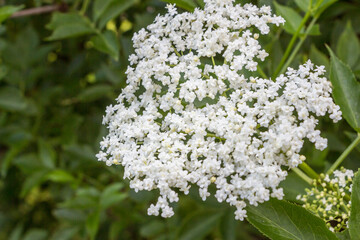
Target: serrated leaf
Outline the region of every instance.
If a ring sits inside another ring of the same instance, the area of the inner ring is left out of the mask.
[[[347,21],[346,27],[343,32],[340,36],[337,45],[336,51],[339,58],[340,59],[346,63],[351,67],[354,68],[357,63],[357,62],[360,57],[360,43],[358,38],[352,27],[350,20],[348,23]]]
[[[109,21],[114,18],[118,16],[132,6],[137,1],[133,0],[113,0],[109,6],[105,9],[99,18],[99,28],[102,29],[107,23]]]
[[[41,139],[38,141],[39,157],[41,161],[44,166],[51,169],[55,168],[56,154],[53,148],[49,143],[44,141],[44,140]]]
[[[183,240],[194,240],[201,239],[211,232],[221,217],[222,213],[211,211],[198,211],[193,214],[186,219],[185,219],[183,223],[178,230],[176,239]]]
[[[91,38],[91,41],[96,49],[111,56],[112,57],[117,61],[119,58],[119,52],[120,48],[119,41],[115,32],[108,30],[101,34],[97,35]]]
[[[335,55],[332,50],[328,46],[328,50],[331,56],[331,60],[330,79],[332,83],[333,87],[333,96],[336,102],[340,107],[344,118],[346,119],[350,126],[358,132],[360,132],[360,85],[357,81],[349,66],[345,64],[339,59]]]
[[[175,5],[190,12],[193,12],[194,10],[197,6],[194,1],[190,0],[162,0],[162,1],[173,4],[177,4]]]
[[[360,238],[360,187],[360,172],[358,169],[358,171],[355,175],[353,182],[351,197],[351,206],[349,224],[349,232],[352,240],[359,240]]]
[[[268,237],[275,240],[337,240],[337,238],[326,226],[325,222],[321,219],[315,216],[303,208],[294,204],[282,200],[272,199],[255,207],[250,205],[246,208],[247,212],[247,220]]]
[[[0,109],[13,112],[18,111],[22,111],[26,108],[27,104],[25,98],[19,89],[12,87],[2,87],[0,90]]]
[[[100,98],[105,96],[113,91],[113,89],[111,86],[107,85],[103,85],[97,84],[99,85],[92,86],[87,88],[78,95],[78,100],[81,102],[89,102],[97,100]]]
[[[50,22],[46,27],[53,31],[50,37],[46,39],[51,41],[69,38],[76,37],[84,35],[96,33],[97,31],[89,19],[83,16],[78,13],[59,13],[54,13]]]
[[[0,24],[8,18],[13,14],[18,11],[24,8],[24,5],[17,6],[13,6],[9,5],[8,6],[4,6],[0,8]]]

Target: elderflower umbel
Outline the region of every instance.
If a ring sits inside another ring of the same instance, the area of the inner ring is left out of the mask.
[[[251,4],[235,5],[233,0],[206,0],[204,9],[197,9],[192,13],[187,12],[179,14],[173,5],[167,5],[168,13],[163,16],[157,16],[153,24],[135,34],[133,38],[135,53],[129,57],[130,65],[127,70],[127,85],[117,99],[117,104],[107,108],[103,123],[107,125],[109,133],[101,143],[101,151],[96,157],[108,165],[119,164],[124,167],[124,178],[130,179],[130,187],[137,191],[158,189],[160,193],[157,203],[151,205],[147,214],[169,217],[175,213],[168,203],[179,201],[178,192],[188,193],[191,185],[196,183],[203,201],[210,195],[208,188],[210,184],[215,184],[217,190],[215,196],[219,202],[225,201],[236,208],[235,217],[241,220],[246,217],[245,204],[257,205],[274,197],[281,199],[284,191],[277,186],[288,174],[281,166],[292,168],[304,161],[306,157],[298,155],[306,137],[319,149],[325,149],[328,143],[315,128],[318,122],[315,116],[324,116],[327,112],[334,121],[341,119],[341,113],[331,98],[331,85],[324,76],[324,67],[316,67],[309,61],[296,70],[289,68],[285,75],[278,76],[275,81],[255,77],[246,77],[244,73],[256,71],[259,60],[263,61],[268,54],[261,47],[258,41],[260,34],[268,34],[270,24],[280,25],[285,22],[282,17],[272,15],[270,7],[266,6],[259,8]]]
[[[332,178],[327,175],[321,175],[320,179],[314,180],[312,189],[306,189],[306,194],[302,196],[300,195],[296,198],[304,202],[303,207],[307,209],[324,220],[330,230],[338,232],[347,228],[347,225],[350,214],[351,203],[349,195],[350,195],[352,187],[352,179],[354,175],[353,171],[342,168],[343,169],[334,171]]]

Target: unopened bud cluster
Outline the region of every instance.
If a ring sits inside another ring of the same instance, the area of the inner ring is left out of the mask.
[[[352,183],[352,179],[354,175],[353,171],[342,168],[341,170],[336,170],[331,178],[327,175],[321,174],[320,179],[314,180],[312,189],[306,189],[306,194],[296,198],[304,202],[303,207],[307,209],[324,220],[331,231],[335,232],[339,232],[347,228],[347,225],[350,214],[351,203],[350,198]]]
[[[284,19],[271,13],[271,8],[267,6],[259,8],[251,4],[240,5],[231,0],[205,0],[205,9],[197,9],[192,13],[187,12],[179,14],[173,5],[168,5],[168,13],[155,19],[154,23],[139,31],[133,38],[135,53],[129,57],[130,63],[127,72],[127,85],[117,99],[117,104],[107,108],[103,123],[108,126],[109,133],[101,143],[101,151],[96,157],[108,165],[117,164],[124,166],[124,178],[130,179],[130,187],[137,191],[158,189],[160,194],[157,203],[151,205],[147,214],[168,217],[173,216],[173,210],[169,203],[179,201],[179,191],[188,194],[191,185],[197,185],[203,201],[210,196],[209,187],[213,183],[217,189],[214,195],[219,202],[225,201],[236,208],[235,217],[242,220],[246,215],[246,204],[256,205],[272,197],[283,198],[283,190],[277,186],[287,175],[286,169],[295,167],[306,159],[299,154],[306,137],[319,149],[327,148],[327,140],[321,137],[316,127],[318,123],[317,116],[329,115],[335,122],[341,119],[341,113],[331,98],[331,84],[324,76],[324,67],[316,67],[309,61],[296,70],[289,68],[286,73],[272,80],[256,77],[258,61],[263,61],[268,55],[258,42],[261,35],[270,33],[269,24],[281,25]]]

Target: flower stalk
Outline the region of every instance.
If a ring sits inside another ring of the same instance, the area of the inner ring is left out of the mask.
[[[347,148],[340,156],[335,162],[329,169],[326,173],[327,175],[331,175],[332,174],[334,170],[336,170],[339,166],[350,153],[360,142],[360,134],[359,132],[357,137]]]

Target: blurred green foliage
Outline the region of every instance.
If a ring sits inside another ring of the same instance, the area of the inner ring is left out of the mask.
[[[106,105],[112,104],[126,83],[125,72],[128,64],[127,60],[132,51],[131,40],[133,33],[151,23],[157,14],[165,12],[165,3],[158,0],[61,0],[1,0],[0,5],[0,111],[0,239],[21,240],[113,239],[265,239],[256,229],[246,222],[235,221],[232,208],[216,202],[213,197],[203,203],[194,189],[175,206],[175,216],[169,219],[147,216],[147,206],[156,199],[156,192],[144,192],[136,193],[129,189],[128,182],[122,179],[122,167],[107,167],[95,159],[99,143],[107,131],[101,124]],[[329,55],[324,44],[329,45],[340,59],[350,66],[358,81],[360,77],[360,1],[325,1],[329,5],[322,10],[319,20],[292,63],[295,67],[310,57],[316,64],[324,65],[329,69]],[[242,3],[269,4],[289,21],[284,28],[274,28],[269,35],[260,40],[271,56],[261,65],[267,75],[271,75],[275,70],[306,9],[305,1],[284,1],[261,0],[257,1],[236,1]],[[316,150],[307,143],[302,154],[307,155],[308,163],[319,172],[324,172],[357,135],[345,121],[335,124],[325,117],[320,127],[329,141],[329,148],[322,152]],[[283,184],[287,200],[296,201],[295,196],[303,191],[307,184],[291,172],[288,178]],[[36,15],[28,15],[7,19],[14,13],[22,9],[32,9],[51,5],[60,6],[58,11]],[[360,167],[360,148],[358,147],[343,164],[352,170]],[[193,0],[168,0],[189,11],[196,7],[201,7],[203,2]]]

